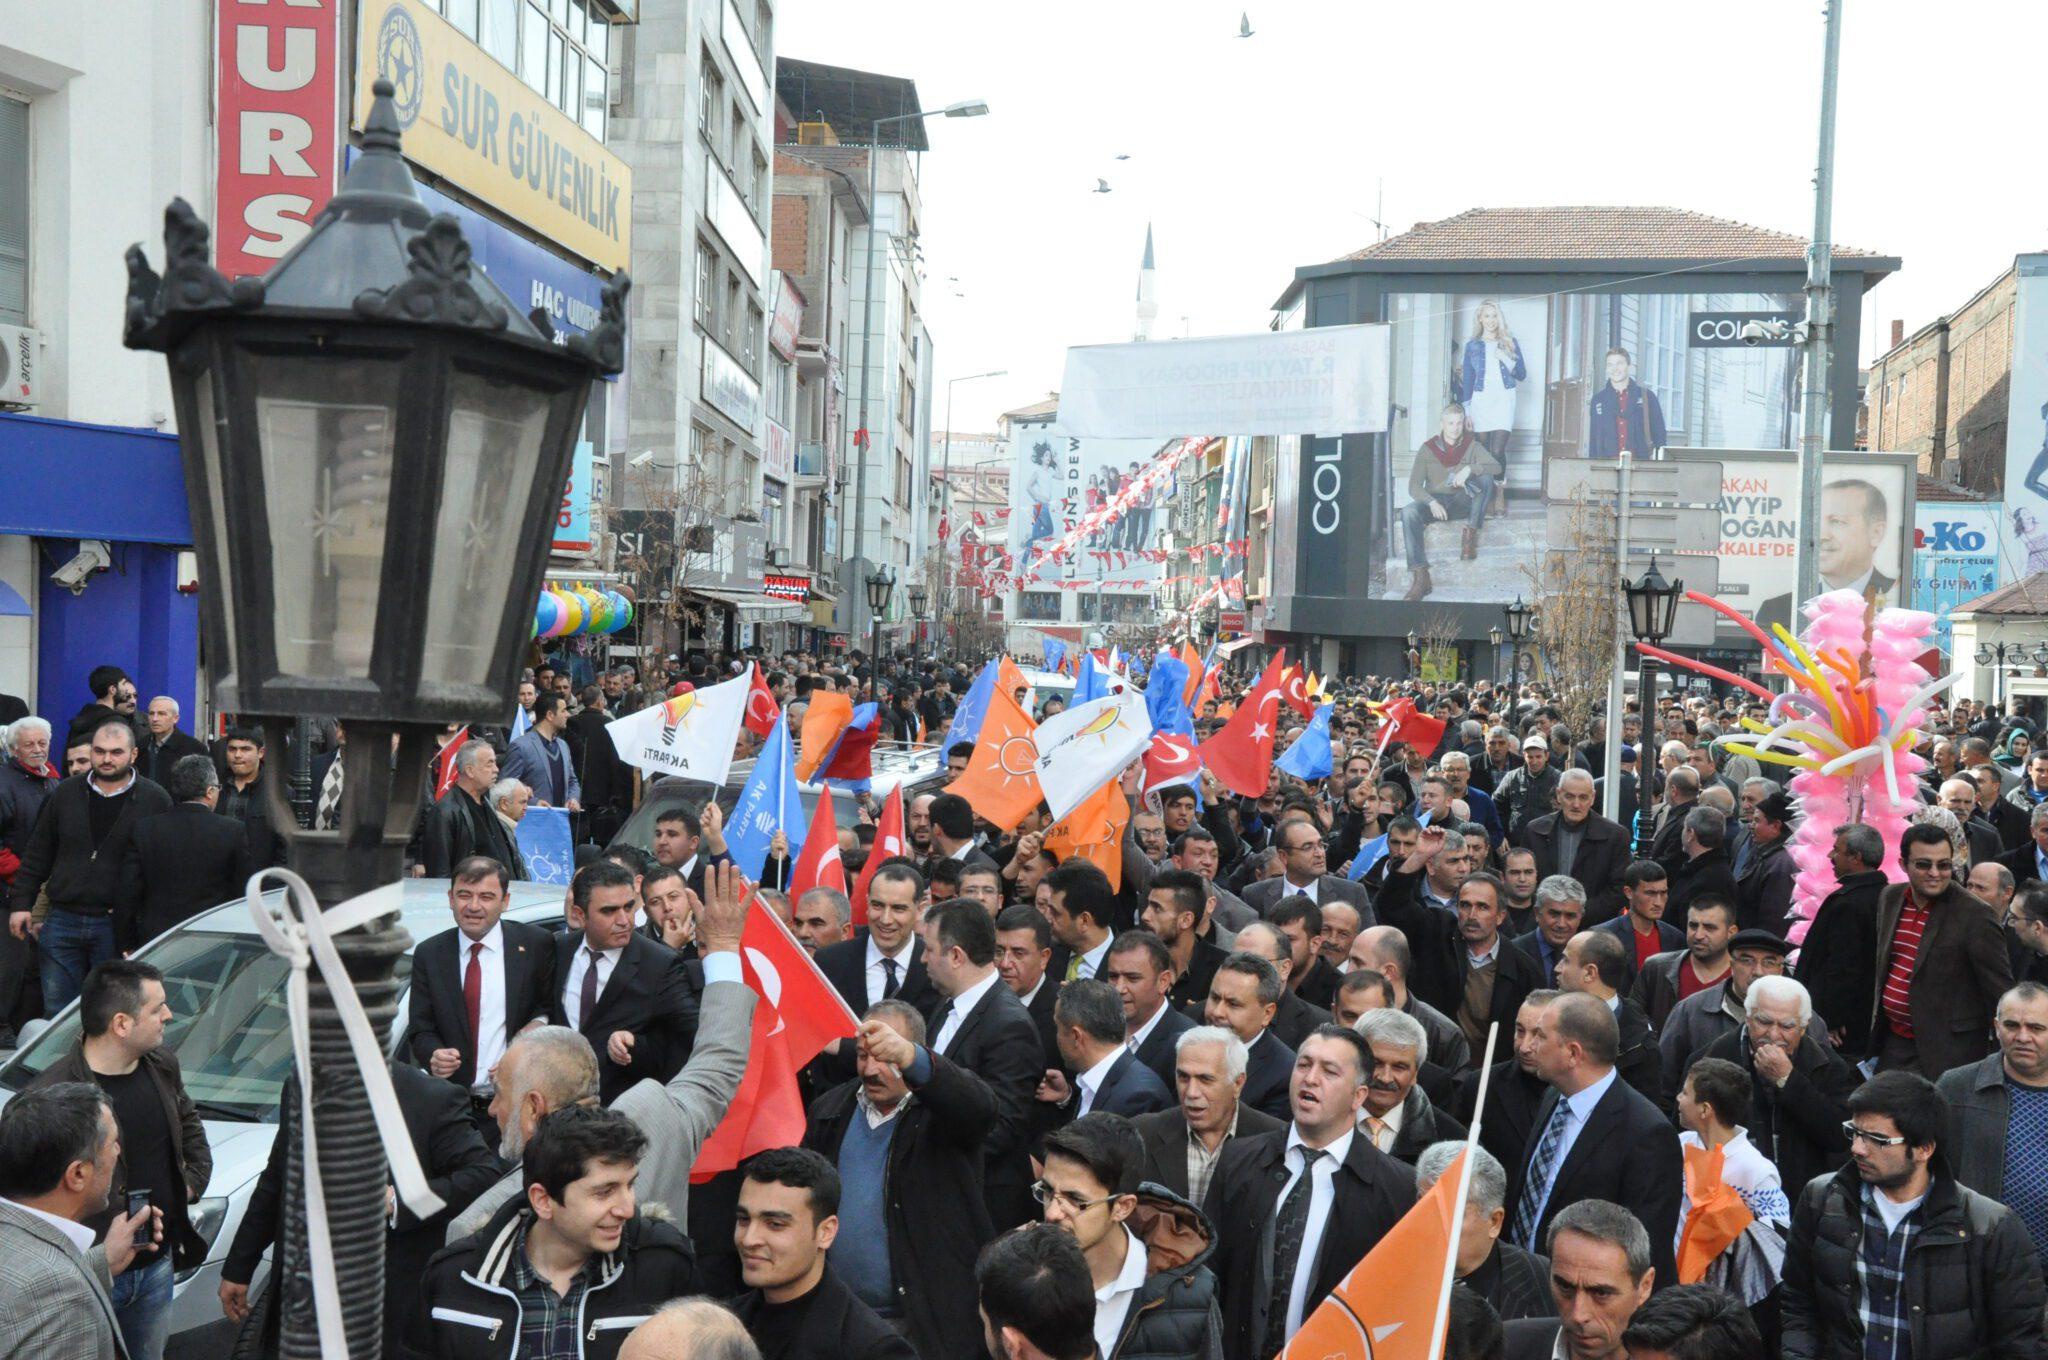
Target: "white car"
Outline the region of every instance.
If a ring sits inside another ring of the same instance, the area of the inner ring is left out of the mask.
[[[285,1004],[287,965],[261,940],[245,902],[239,899],[191,917],[144,946],[135,957],[161,969],[173,1017],[164,1042],[179,1060],[187,1093],[202,1117],[214,1162],[205,1194],[189,1207],[193,1225],[208,1246],[206,1262],[176,1275],[167,1356],[221,1356],[235,1329],[222,1316],[218,1295],[222,1266],[276,1137],[280,1092],[293,1060]],[[30,1037],[0,1069],[0,1106],[80,1041],[79,1005],[75,1001]],[[453,927],[446,879],[408,879],[405,883],[401,920],[415,943]],[[565,890],[559,886],[514,882],[506,918],[553,929],[563,923]],[[406,992],[411,950],[397,962],[402,994],[386,1049],[395,1051],[406,1020]]]

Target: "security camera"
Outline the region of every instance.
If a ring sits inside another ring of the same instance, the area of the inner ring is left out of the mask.
[[[1743,322],[1739,328],[1738,337],[1745,346],[1753,347],[1769,341],[1784,341],[1790,334],[1790,324],[1782,319],[1768,320],[1751,320]]]
[[[80,540],[77,553],[51,574],[51,579],[75,595],[82,594],[92,576],[111,567],[110,545],[104,540]]]

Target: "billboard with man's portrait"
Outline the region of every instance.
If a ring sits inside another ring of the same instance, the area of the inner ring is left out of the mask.
[[[1744,344],[1739,335],[1746,318],[1797,316],[1799,303],[1792,294],[1737,292],[1667,293],[1586,292],[1519,294],[1504,290],[1490,293],[1403,293],[1386,299],[1392,331],[1392,413],[1385,457],[1378,460],[1369,594],[1381,599],[1497,604],[1536,593],[1543,554],[1573,546],[1546,542],[1545,466],[1557,459],[1614,459],[1624,449],[1642,458],[1663,447],[1729,448],[1784,447],[1792,443],[1798,400],[1797,352],[1784,343]]]

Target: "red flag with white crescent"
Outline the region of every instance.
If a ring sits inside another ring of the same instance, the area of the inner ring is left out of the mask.
[[[456,732],[442,748],[435,758],[435,796],[437,800],[446,794],[454,784],[457,776],[455,756],[469,738],[469,728],[465,726]]]
[[[1194,784],[1199,776],[1201,761],[1192,736],[1154,731],[1144,757],[1144,792],[1174,784]]]
[[[847,885],[838,838],[831,786],[824,785],[813,819],[792,872],[789,893],[792,900],[813,888],[823,886],[846,892]]]
[[[893,789],[885,802],[878,823],[874,842],[858,876],[851,894],[851,923],[857,926],[867,924],[867,900],[870,881],[885,860],[908,853],[905,813],[901,785]]]
[[[1205,764],[1226,787],[1244,797],[1261,797],[1271,783],[1273,750],[1285,663],[1285,651],[1281,649],[1222,729],[1198,747]]]
[[[760,668],[757,664],[752,666],[750,683],[743,720],[746,730],[764,739],[772,732],[781,715],[781,709],[765,680]]]

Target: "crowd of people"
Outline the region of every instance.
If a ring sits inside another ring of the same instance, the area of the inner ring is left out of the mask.
[[[1750,701],[1676,694],[1624,717],[1614,820],[1601,814],[1609,734],[1546,687],[1334,681],[1330,776],[1233,794],[1211,773],[1146,791],[1139,766],[1122,776],[1133,812],[1114,865],[1056,853],[1044,807],[1001,829],[943,783],[907,800],[906,852],[874,863],[880,802],[862,795],[840,829],[847,881],[869,868],[863,914],[835,887],[787,892],[806,827],[783,827],[757,884],[730,863],[720,803],[664,802],[645,848],[614,838],[649,790],[602,734],[613,717],[757,665],[793,728],[821,688],[878,701],[892,740],[940,742],[972,677],[951,663],[711,656],[649,669],[536,668],[517,725],[468,733],[414,843],[416,872],[448,880],[449,929],[418,942],[393,1078],[411,1138],[445,1211],[423,1222],[394,1200],[387,1246],[386,1353],[421,1357],[1111,1360],[1272,1357],[1455,1161],[1476,1123],[1447,1357],[2048,1356],[2048,752],[2032,719],[1961,702],[1928,724],[1924,803],[1895,845],[1854,821],[1834,834],[1835,892],[1801,920],[1787,842],[1802,814],[1779,769],[1727,749]],[[17,1025],[79,1000],[81,1042],[0,1110],[0,1354],[144,1358],[163,1354],[174,1278],[208,1255],[193,1218],[212,1169],[205,1128],[163,1043],[171,1015],[160,971],[131,953],[281,858],[257,728],[230,725],[206,744],[109,666],[68,723],[17,714],[0,746],[0,882],[8,893],[0,1019]],[[748,1073],[756,997],[738,961],[748,911],[776,911],[860,1023],[796,1076],[808,1114],[802,1137],[693,1187],[690,1170]],[[276,1290],[251,1285],[282,1239],[283,1161],[299,1101],[287,1092],[275,1154],[226,1250],[220,1308],[262,1354],[277,1334]],[[524,808],[567,808],[580,841],[561,934],[505,918]],[[1379,702],[1401,696],[1444,725],[1439,742],[1384,741]],[[346,731],[329,727],[309,822],[333,824]],[[1195,717],[1198,738],[1227,719],[1245,683],[1226,676]],[[948,777],[965,771],[972,743],[943,750]]]

